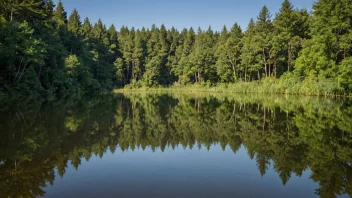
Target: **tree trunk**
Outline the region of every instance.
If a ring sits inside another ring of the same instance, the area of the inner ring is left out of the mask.
[[[234,104],[233,111],[231,116],[229,122],[232,122],[233,124],[233,119],[235,115],[236,106],[235,102]]]
[[[263,133],[264,135],[265,128],[266,122],[265,124],[266,120],[266,110],[264,106],[263,108],[263,112],[264,110],[263,117],[263,127],[262,125],[263,129]]]
[[[291,62],[291,57],[292,59],[291,54],[291,46],[289,42],[288,43],[288,72],[290,72]]]
[[[131,77],[133,81],[135,78],[135,74],[134,70],[135,66],[135,62],[133,61],[132,60],[131,69],[131,73],[132,77]]]
[[[235,60],[235,62],[231,64],[232,66],[234,78],[234,82],[236,82],[237,81],[236,68],[235,66],[237,65],[237,60]]]
[[[198,82],[200,82],[201,84],[202,81],[200,72],[198,70]]]
[[[15,82],[19,73],[22,63],[23,59],[23,58],[22,56],[21,61],[19,65],[18,69],[15,76],[14,81]],[[11,76],[13,75],[10,75],[10,83],[11,81]]]
[[[127,67],[127,80],[129,80],[129,84],[131,82],[130,79],[131,81],[130,76],[130,65],[128,62]]]
[[[24,65],[23,69],[17,81],[17,83],[20,81],[22,77],[26,67],[27,61]]]
[[[247,82],[247,65],[245,68],[245,82]]]
[[[233,73],[234,77],[234,82],[236,82],[236,72],[234,64],[232,64]]]
[[[267,64],[266,60],[265,51],[263,47],[263,60],[264,64],[265,76],[267,77],[268,76],[267,71]]]
[[[14,4],[14,0],[12,0],[12,4],[10,18],[10,22],[14,21],[13,20]]]

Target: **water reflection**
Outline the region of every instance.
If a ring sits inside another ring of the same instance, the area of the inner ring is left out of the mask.
[[[273,170],[281,179],[283,186],[295,175],[300,176],[307,170],[311,171],[310,180],[317,183],[319,187],[313,192],[322,197],[335,197],[339,195],[352,195],[352,101],[345,99],[311,98],[287,98],[279,96],[267,96],[251,95],[229,96],[224,95],[134,94],[108,95],[96,98],[79,98],[63,99],[56,102],[10,101],[2,101],[0,117],[0,191],[3,197],[31,197],[44,196],[46,184],[53,184],[59,175],[64,178],[69,164],[78,169],[83,161],[96,157],[103,158],[107,150],[113,153],[117,151],[128,151],[159,150],[163,152],[168,149],[174,149],[181,146],[190,150],[206,149],[211,151],[215,147],[224,149],[229,147],[235,154],[242,147],[248,154],[251,159],[255,161],[261,175],[265,177],[268,171]]]

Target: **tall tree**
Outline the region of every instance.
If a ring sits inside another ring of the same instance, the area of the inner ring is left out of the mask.
[[[257,35],[256,37],[256,25],[253,19],[251,19],[246,30],[244,35],[242,41],[241,40],[243,46],[241,50],[241,66],[242,66],[241,70],[243,73],[243,77],[245,82],[250,79],[249,78],[249,74],[253,72],[257,72],[258,76],[258,79],[260,79],[261,63],[260,65],[261,59],[261,58],[258,54],[260,53],[261,49],[260,43],[258,37]]]
[[[90,22],[89,18],[85,18],[82,27],[81,25],[81,30],[82,36],[86,39],[90,38],[92,29],[92,26]]]
[[[282,58],[283,66],[285,63],[287,67],[286,71],[291,71],[294,63],[297,56],[303,39],[307,37],[308,29],[308,25],[307,21],[309,16],[307,10],[294,10],[293,6],[289,0],[284,0],[278,13],[277,13],[273,23],[275,28],[276,35],[276,39],[281,43],[280,48],[280,54],[284,57]]]
[[[80,17],[76,9],[75,8],[69,17],[67,24],[68,30],[74,34],[74,36],[78,36],[80,32],[81,26],[81,22]]]
[[[241,41],[243,37],[242,31],[239,25],[236,22],[231,29],[231,30],[228,34],[224,29],[222,32],[218,43],[218,47],[217,54],[218,52],[217,68],[217,72],[223,82],[236,82],[238,78],[238,73],[240,62],[240,58],[242,45]],[[225,41],[223,37],[224,32],[229,35],[227,36]]]
[[[62,3],[61,0],[60,0],[57,6],[56,5],[56,9],[53,14],[53,19],[56,23],[59,26],[67,24],[68,20],[67,19],[67,13],[64,8]]]
[[[352,54],[351,51],[352,47],[351,43],[352,17],[352,11],[351,2],[348,0],[321,0],[314,3],[313,10],[312,22],[310,26],[310,32],[311,39],[305,41],[304,46],[295,66],[299,73],[303,74],[310,77],[331,78],[337,78],[337,82],[341,88],[351,88],[352,85],[345,80],[346,73],[351,71],[345,67]]]
[[[140,80],[141,80],[143,73],[144,67],[143,69],[144,59],[144,55],[143,42],[141,38],[141,34],[140,30],[137,30],[134,39],[134,49],[132,55],[132,79],[137,81]]]
[[[216,66],[217,74],[220,78],[222,83],[223,82],[230,82],[231,80],[231,70],[227,64],[226,63],[227,55],[225,51],[226,47],[225,45],[229,36],[228,30],[227,30],[226,26],[224,26],[219,36],[216,48],[215,55],[217,59]]]
[[[258,43],[260,48],[261,48],[261,51],[259,55],[261,60],[260,62],[263,66],[264,70],[264,75],[267,77],[272,75],[272,66],[276,64],[275,56],[277,52],[277,48],[276,50],[273,42],[274,38],[273,27],[271,20],[271,15],[267,7],[265,5],[260,12],[256,23],[256,35],[258,39]]]

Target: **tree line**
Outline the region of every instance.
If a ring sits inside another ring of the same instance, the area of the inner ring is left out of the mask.
[[[266,6],[262,8],[256,19],[251,19],[245,31],[236,23],[230,28],[224,26],[221,31],[213,31],[210,26],[207,30],[186,28],[180,31],[174,28],[168,29],[164,26],[138,29],[122,26],[118,32],[115,26],[106,27],[100,19],[94,25],[86,18],[82,20],[75,8],[68,17],[61,1],[55,6],[52,0],[5,0],[0,2],[0,90],[9,93],[45,93],[54,94],[66,92],[87,92],[98,91],[107,92],[119,87],[147,87],[198,84],[213,86],[220,83],[255,82],[268,78],[279,78],[283,81],[302,81],[308,78],[310,83],[326,82],[322,86],[329,84],[333,91],[350,92],[352,88],[352,15],[351,0],[319,0],[315,2],[311,13],[304,9],[296,9],[289,0],[284,0],[279,11],[272,15]]]

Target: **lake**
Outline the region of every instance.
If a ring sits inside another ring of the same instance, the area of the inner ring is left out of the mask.
[[[341,99],[276,95],[237,95],[196,93],[163,93],[132,93],[105,95],[97,97],[86,97],[64,98],[55,101],[25,100],[1,100],[0,112],[0,197],[38,197],[67,198],[86,197],[90,198],[105,197],[272,197],[351,197],[352,190],[352,99]]]

